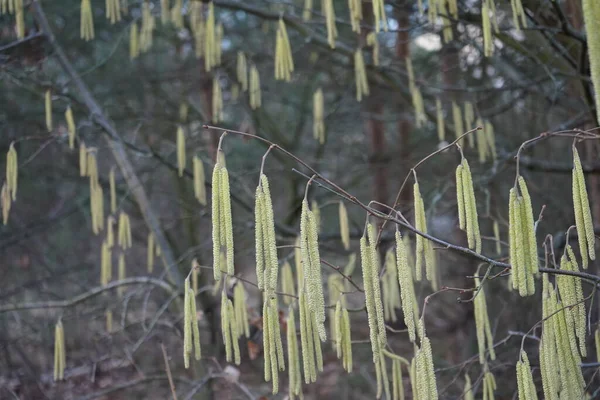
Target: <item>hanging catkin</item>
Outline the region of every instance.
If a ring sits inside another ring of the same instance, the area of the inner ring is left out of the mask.
[[[361,27],[360,25],[363,17],[362,12],[362,0],[348,0],[348,4],[350,15],[351,26],[353,32],[360,33],[361,31]]]
[[[537,261],[537,246],[531,201],[524,178],[518,176],[518,185],[521,192],[520,197],[517,193],[517,188],[511,188],[509,196],[509,228],[510,260],[513,268],[512,275],[513,289],[518,289],[521,296],[532,295],[535,291],[534,276],[537,272],[538,268]]]
[[[422,127],[427,120],[426,116],[421,92],[419,88],[416,83],[411,57],[406,57],[405,62],[407,72],[409,89],[410,94],[415,114],[415,123],[418,128]]]
[[[332,49],[335,49],[335,41],[338,35],[338,32],[335,23],[336,16],[335,11],[333,4],[333,0],[322,0],[323,9],[323,13],[325,17],[326,23],[328,43]]]
[[[254,110],[261,106],[261,96],[260,79],[258,71],[255,65],[251,66],[250,74],[249,97],[250,97],[249,101],[251,109]]]
[[[115,218],[111,215],[109,215],[107,219],[107,234],[106,238],[107,244],[111,249],[114,245],[114,230]]]
[[[475,117],[473,105],[471,102],[467,101],[464,105],[464,119],[465,125],[464,127],[466,132],[470,131],[474,128],[473,124],[475,123]],[[476,135],[472,134],[467,135],[468,143],[469,147],[474,148],[475,146],[475,136]]]
[[[336,305],[335,314],[335,327],[336,336],[334,337],[337,355],[338,359],[342,359],[343,368],[349,373],[352,371],[352,360],[351,339],[351,335],[349,315],[347,309],[343,307],[341,301],[338,301]]]
[[[8,221],[9,214],[11,206],[11,199],[8,187],[7,188],[7,183],[5,182],[2,187],[0,194],[1,206],[2,210],[3,224],[6,225]]]
[[[388,32],[388,27],[384,4],[384,0],[372,0],[373,14],[373,18],[375,25],[375,32],[379,32],[382,27],[384,31]]]
[[[161,24],[164,25],[168,24],[170,21],[170,9],[169,0],[160,0],[161,18]]]
[[[307,22],[311,19],[313,6],[313,0],[304,0],[304,5],[302,15],[302,21]]]
[[[401,236],[400,232],[397,230],[395,234],[396,252],[396,259],[397,275],[400,288],[401,302],[404,317],[404,321],[408,331],[410,341],[414,342],[416,337],[415,330],[415,326],[418,316],[418,307],[415,294],[412,269],[409,265],[407,253],[407,247]]]
[[[224,152],[219,148],[217,156],[217,161],[214,167],[212,178],[212,229],[213,251],[213,271],[215,280],[219,280],[221,276],[221,272],[225,272],[229,275],[234,275],[234,249],[231,206],[229,183],[229,176],[225,164]],[[225,248],[226,264],[221,262],[221,256],[222,248]]]
[[[223,121],[223,102],[221,86],[220,85],[219,80],[216,76],[214,79],[213,77],[212,90],[212,122],[216,124]]]
[[[365,68],[363,55],[361,49],[357,49],[354,54],[355,83],[356,87],[356,97],[359,102],[362,100],[363,96],[369,96],[369,88],[367,76]]]
[[[275,79],[289,81],[291,80],[291,74],[294,70],[294,64],[291,49],[291,47],[283,18],[280,18],[276,35],[275,58]]]
[[[473,393],[472,383],[470,378],[468,374],[465,374],[465,383],[463,391],[463,397],[461,397],[465,400],[475,400],[474,391]]]
[[[340,231],[340,235],[343,246],[345,250],[349,250],[350,246],[350,238],[349,221],[348,217],[347,210],[344,203],[340,201],[339,206],[339,211]]]
[[[463,118],[461,109],[459,105],[454,101],[452,103],[452,112],[453,122],[455,133],[455,137],[457,138],[463,135],[464,131]],[[464,139],[460,139],[459,144],[462,146],[464,143]]]
[[[533,379],[527,354],[523,351],[521,351],[520,359],[517,363],[516,367],[516,371],[518,388],[518,394],[519,400],[538,400],[537,393]]]
[[[373,50],[372,53],[372,57],[373,65],[375,66],[379,66],[379,43],[377,39],[377,36],[375,32],[371,32],[367,34],[366,41],[366,42],[368,46],[372,46]]]
[[[183,176],[183,172],[185,171],[186,165],[186,141],[184,132],[182,126],[178,126],[176,136],[177,160],[178,170],[178,174],[180,177]]]
[[[45,93],[45,111],[46,127],[48,132],[52,132],[53,128],[52,111],[52,93],[50,89],[48,89]]]
[[[278,393],[279,387],[279,371],[285,370],[284,360],[279,321],[279,314],[276,296],[273,294],[272,296],[265,298],[263,309],[263,335],[264,359],[265,364],[264,368],[266,381],[272,381],[272,394]]]
[[[600,3],[596,0],[582,0],[582,6],[586,32],[591,76],[595,95],[595,103],[600,105]],[[600,107],[596,107],[597,118],[600,120]]]
[[[106,0],[106,18],[110,20],[111,24],[115,24],[117,22],[121,20],[121,16],[120,1],[118,0]]]
[[[237,80],[241,87],[244,92],[248,90],[248,74],[246,57],[243,51],[238,51],[237,55],[237,59],[236,70]]]
[[[112,252],[108,242],[104,240],[102,244],[101,255],[101,285],[107,285],[112,279]]]
[[[12,202],[16,200],[18,180],[18,158],[17,153],[14,146],[14,142],[11,142],[6,158],[6,179],[5,183],[8,195],[7,196],[8,200],[12,199]]]
[[[139,33],[138,29],[137,22],[132,22],[130,27],[129,40],[129,52],[130,60],[134,60],[138,57],[140,53],[139,38]]]
[[[174,4],[170,11],[170,19],[173,24],[177,29],[181,29],[184,27],[183,12],[183,4],[182,0],[175,0]]]
[[[260,178],[260,182],[256,189],[255,200],[255,238],[256,260],[256,270],[258,286],[259,290],[264,290],[268,294],[274,293],[277,287],[278,275],[278,263],[273,210],[268,180],[265,174],[261,174]]]
[[[497,159],[494,130],[493,126],[490,121],[485,121],[484,126],[484,131],[487,145],[488,145],[489,152],[490,152],[494,161]]]
[[[154,17],[151,12],[150,7],[149,1],[145,1],[142,5],[142,14],[140,31],[139,36],[139,47],[141,54],[149,51],[153,43],[153,33],[155,26],[155,21]]]
[[[238,338],[244,335],[248,338],[250,337],[250,333],[246,301],[246,293],[243,285],[241,281],[238,281],[234,287],[233,294],[233,300],[235,320],[237,327],[236,329],[237,337]]]
[[[54,356],[54,381],[60,380],[64,380],[64,371],[66,367],[66,350],[65,345],[64,330],[61,318],[59,319],[55,327],[55,333]]]
[[[216,65],[220,65],[221,64],[222,54],[222,40],[224,33],[224,31],[222,23],[218,23],[216,26],[215,31],[215,46],[214,50],[215,52],[214,56],[216,64]]]
[[[324,324],[325,320],[325,309],[321,271],[321,264],[318,243],[318,228],[316,218],[314,212],[309,207],[308,202],[305,197],[302,204],[300,229],[301,243],[302,261],[304,280],[301,284],[306,292],[310,312],[314,314],[316,326],[321,341],[326,341],[326,333]]]
[[[518,32],[519,31],[527,26],[527,17],[522,4],[521,0],[511,0],[511,5],[513,16],[513,22]],[[494,0],[487,0],[492,1]]]
[[[292,303],[296,294],[293,274],[292,269],[290,263],[286,260],[283,265],[281,269],[281,287],[282,293],[287,294],[283,298],[284,303],[288,305]]]
[[[463,157],[461,163],[457,168],[456,173],[457,199],[459,220],[459,225],[461,229],[466,230],[468,242],[468,247],[479,253],[481,252],[481,237],[479,227],[476,200],[474,192],[474,187],[470,168],[467,159]]]
[[[328,276],[327,280],[328,296],[328,300],[329,304],[337,304],[337,302],[340,302],[342,306],[346,307],[346,300],[344,294],[344,286],[343,277],[337,273],[333,273]],[[337,336],[336,325],[336,317],[334,308],[329,308],[328,312],[329,326],[330,337],[334,339],[332,343],[335,347],[335,341]]]
[[[397,270],[395,253],[391,247],[385,254],[384,272],[381,277],[384,313],[384,320],[393,322],[397,321],[396,309],[401,308],[401,304],[398,279],[397,278]]]
[[[494,375],[490,371],[485,371],[483,379],[483,400],[495,400],[494,392],[497,387]],[[550,398],[546,400],[551,400]]]
[[[80,37],[87,41],[94,39],[94,27],[92,9],[91,4],[91,0],[81,0],[80,26]]]
[[[110,209],[112,214],[115,214],[117,209],[116,195],[116,191],[115,172],[114,167],[112,167],[109,173],[109,179],[110,201]]]
[[[438,394],[434,368],[431,345],[429,338],[426,335],[422,319],[419,322],[419,335],[421,339],[421,347],[416,347],[415,362],[415,385],[417,389],[419,400],[438,400]]]
[[[118,264],[118,280],[120,281],[125,279],[126,277],[126,264],[125,255],[122,251],[119,255]],[[122,296],[124,290],[124,286],[119,286],[117,289],[117,293],[119,297],[123,297]]]
[[[200,340],[196,304],[195,295],[189,284],[189,275],[185,280],[183,289],[184,293],[184,349],[183,353],[184,357],[184,365],[186,369],[189,368],[189,358],[193,351],[196,360],[201,360],[201,354]]]
[[[129,216],[124,212],[119,213],[118,228],[118,243],[121,248],[125,250],[132,247],[132,238],[130,222]]]
[[[155,257],[155,253],[154,234],[150,231],[147,238],[147,270],[148,274],[153,272]]]
[[[486,360],[485,356],[486,350],[489,351],[490,360],[495,360],[496,356],[495,353],[490,321],[488,315],[485,288],[481,286],[481,282],[480,278],[477,274],[474,278],[475,284],[479,291],[474,300],[474,308],[476,327],[479,356],[480,365],[484,365]]]
[[[493,228],[495,244],[495,249],[497,254],[501,254],[501,243],[499,226],[498,221],[494,220],[493,224]]]
[[[74,145],[76,132],[76,127],[74,119],[72,110],[70,106],[68,106],[65,112],[65,120],[67,124],[67,128],[68,136],[69,147],[71,150],[74,149]]]
[[[484,57],[491,57],[494,51],[493,37],[490,16],[490,1],[492,2],[495,0],[483,0],[482,3],[481,16],[482,14],[482,26],[484,46]]]
[[[437,281],[436,262],[433,247],[431,242],[417,233],[416,240],[415,280],[420,281],[422,278],[423,272],[422,274],[423,265],[425,265],[426,271],[426,279],[431,281],[433,290],[437,290]],[[413,186],[415,225],[416,230],[424,234],[427,234],[427,225],[424,204],[420,191],[418,182],[416,180]]]
[[[324,102],[323,93],[320,87],[313,95],[313,136],[320,144],[324,144],[325,140],[324,110]]]
[[[572,171],[572,194],[574,207],[574,211],[581,256],[584,269],[588,268],[588,255],[590,260],[595,260],[595,239],[593,221],[591,213],[586,185],[580,158],[577,149],[573,146],[573,151],[574,167]]]
[[[240,353],[237,328],[238,326],[235,317],[235,311],[232,302],[228,299],[224,290],[222,290],[221,303],[221,325],[223,340],[226,352],[226,362],[235,362],[236,366],[240,364]]]
[[[439,97],[436,97],[436,120],[438,136],[438,140],[442,143],[445,139],[445,128],[444,113],[441,101]]]
[[[194,193],[196,198],[202,205],[206,206],[207,202],[205,183],[205,175],[204,166],[202,161],[196,154],[193,159],[193,166],[194,188]]]
[[[297,396],[302,398],[302,388],[300,362],[297,338],[296,329],[296,325],[293,307],[291,305],[289,308],[287,320],[287,339],[288,361],[288,366],[289,390],[288,395],[290,400],[294,400]]]
[[[315,314],[310,311],[308,303],[304,291],[301,291],[299,298],[300,324],[303,366],[305,383],[315,382],[317,377],[317,371],[323,371],[323,363],[321,346],[315,319]]]

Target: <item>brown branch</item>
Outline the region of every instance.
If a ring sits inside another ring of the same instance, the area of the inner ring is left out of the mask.
[[[176,390],[171,372],[168,361],[168,357],[166,349],[163,343],[160,344],[162,351],[167,376],[172,395],[173,400],[177,400],[177,395]]]

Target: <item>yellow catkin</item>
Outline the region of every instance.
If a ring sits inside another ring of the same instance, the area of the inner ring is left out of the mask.
[[[452,104],[452,112],[453,122],[455,133],[456,138],[460,137],[464,132],[464,128],[462,112],[460,107],[457,103],[453,101]],[[462,146],[464,141],[462,138],[459,142]]]
[[[64,333],[64,328],[61,320],[59,319],[55,327],[55,333],[54,356],[54,381],[60,380],[64,380],[64,371],[66,367],[66,353]]]
[[[268,180],[265,174],[261,174],[260,181],[256,191],[255,223],[256,253],[256,270],[259,289],[265,289],[268,293],[272,293],[276,290],[278,277],[278,263],[273,210]]]
[[[226,357],[226,362],[231,362],[233,358],[233,340],[237,341],[237,338],[232,338],[230,333],[231,333],[230,325],[231,323],[231,318],[229,314],[228,300],[226,294],[225,290],[221,290],[221,324],[222,336],[225,349]]]
[[[484,46],[484,57],[490,57],[493,55],[494,49],[492,29],[492,26],[490,18],[490,6],[489,1],[493,2],[495,0],[483,0],[482,3],[481,16],[482,14],[482,26]]]
[[[115,172],[114,167],[110,169],[109,178],[110,200],[110,205],[111,213],[115,214],[117,210],[116,186],[115,177]]]
[[[494,221],[493,224],[493,228],[495,244],[495,249],[497,254],[501,254],[501,243],[499,226],[498,221]]]
[[[142,14],[140,31],[139,36],[139,49],[142,54],[150,50],[153,42],[153,31],[155,27],[155,22],[154,17],[151,12],[150,5],[149,1],[145,1],[142,5]]]
[[[538,400],[537,393],[534,383],[527,354],[522,350],[520,359],[517,363],[516,369],[517,373],[517,379],[519,400]]]
[[[7,186],[6,182],[5,182],[2,187],[0,194],[1,205],[2,211],[3,223],[5,226],[8,222],[9,214],[11,206],[11,199],[8,187]]]
[[[340,201],[339,206],[339,212],[340,230],[340,234],[341,240],[345,250],[349,250],[350,246],[350,236],[349,221],[348,217],[347,210],[344,203]]]
[[[118,264],[118,280],[124,280],[126,277],[126,265],[125,254],[121,252],[119,255]],[[122,296],[124,290],[124,286],[119,286],[117,289],[117,293],[119,297],[123,297]]]
[[[310,20],[312,15],[313,4],[313,0],[304,0],[304,4],[302,16],[303,21],[306,22]]]
[[[106,238],[107,244],[111,249],[114,245],[114,230],[115,218],[111,215],[109,215],[107,219],[107,234]]]
[[[461,397],[465,400],[475,400],[474,392],[472,387],[472,383],[470,378],[468,374],[465,374],[465,383],[463,391],[463,397]]]
[[[438,140],[442,143],[445,139],[445,130],[444,113],[441,101],[439,98],[436,98],[436,120],[438,136]]]
[[[465,131],[470,131],[474,128],[473,124],[475,123],[475,118],[473,104],[467,101],[464,105],[464,113]],[[475,147],[475,135],[471,134],[467,135],[468,145],[473,148]]]
[[[421,340],[421,346],[417,350],[415,355],[416,363],[416,376],[415,378],[419,399],[429,399],[434,400],[438,399],[437,385],[435,376],[432,352],[430,340],[426,335],[422,319],[419,323],[420,327],[419,329]]]
[[[170,11],[170,19],[173,24],[177,29],[181,29],[184,27],[183,14],[183,4],[182,0],[175,0],[174,4]]]
[[[53,128],[52,109],[52,93],[50,89],[48,89],[45,93],[45,109],[46,127],[48,132],[52,132]]]
[[[70,106],[68,106],[65,112],[65,120],[67,124],[68,140],[70,149],[74,149],[74,145],[76,132],[76,127],[74,119],[72,110]]]
[[[397,275],[396,257],[392,247],[386,253],[385,257],[384,272],[381,277],[384,311],[384,319],[393,322],[397,321],[396,309],[401,308],[401,300],[399,288],[399,283]]]
[[[582,6],[584,19],[588,46],[588,50],[591,76],[594,89],[596,104],[600,104],[600,3],[595,0],[582,0]],[[600,119],[600,107],[597,107],[596,111],[599,121]]]
[[[101,259],[101,285],[107,285],[112,279],[112,254],[111,249],[107,241],[102,242]]]
[[[215,32],[215,40],[214,57],[216,62],[216,66],[221,64],[222,56],[222,39],[224,34],[224,30],[223,25],[220,23],[216,25]]]
[[[483,384],[483,400],[495,400],[495,396],[494,393],[497,387],[494,375],[490,372],[488,371],[484,373]]]
[[[248,74],[246,57],[243,51],[238,51],[237,56],[236,72],[237,80],[241,87],[244,92],[248,90]]]
[[[147,271],[148,273],[152,273],[154,268],[155,254],[154,234],[151,231],[148,235],[147,240]]]
[[[201,360],[201,348],[196,303],[194,291],[189,287],[189,276],[185,278],[184,287],[184,356],[184,364],[185,368],[189,368],[189,358],[193,351],[195,360]]]
[[[87,41],[94,39],[94,26],[92,9],[91,4],[91,0],[81,0],[80,27],[80,37]]]
[[[16,150],[14,146],[14,142],[11,142],[6,158],[6,179],[5,183],[9,196],[6,198],[15,202],[17,196],[18,178],[18,156]]]
[[[524,226],[525,233],[527,236],[527,241],[528,247],[527,252],[529,267],[531,274],[538,274],[538,265],[537,244],[535,228],[535,222],[533,214],[532,203],[525,180],[520,176],[518,179],[518,183],[523,201],[524,210],[523,214],[526,219]],[[533,294],[533,288],[530,288],[530,293]]]
[[[596,351],[597,362],[600,361],[600,327],[597,327],[595,331],[594,338],[594,340]]]
[[[132,244],[132,239],[130,223],[129,216],[124,212],[119,213],[118,228],[118,243],[121,248],[125,250],[131,248]]]
[[[361,33],[361,27],[360,25],[363,17],[361,0],[348,0],[348,8],[349,8],[352,31],[357,33]]]
[[[129,42],[129,52],[130,60],[134,60],[138,57],[140,53],[139,42],[138,26],[136,22],[132,22],[130,27]]]
[[[106,0],[106,18],[110,20],[111,24],[115,24],[117,22],[121,20],[121,10],[120,1],[118,0]]]
[[[593,222],[583,170],[577,149],[573,145],[573,152],[574,166],[572,174],[573,185],[572,185],[574,209],[577,231],[583,268],[587,268],[588,264],[588,255],[590,260],[595,260],[595,239]]]
[[[313,135],[314,139],[318,140],[320,144],[323,144],[325,140],[324,109],[324,102],[323,93],[320,88],[313,94]]]
[[[300,362],[296,330],[296,325],[293,307],[291,305],[289,308],[287,320],[287,339],[288,361],[288,366],[289,390],[288,395],[291,400],[295,399],[297,396],[302,398],[302,386],[301,377]]]
[[[513,16],[513,22],[518,32],[523,26],[523,28],[527,26],[527,17],[522,4],[521,0],[511,0],[511,5]]]
[[[486,359],[485,354],[487,350],[491,360],[495,360],[496,357],[494,347],[493,338],[491,330],[491,326],[487,309],[487,304],[485,292],[485,288],[481,286],[481,282],[479,276],[475,275],[475,285],[480,289],[474,300],[474,308],[478,347],[480,364],[484,365]]]
[[[316,381],[316,371],[314,347],[311,322],[312,320],[310,311],[308,307],[304,291],[301,291],[299,297],[299,305],[301,340],[302,357],[303,363],[304,379],[306,384]],[[265,366],[265,373],[267,372],[267,368]]]
[[[223,121],[223,103],[221,85],[220,87],[219,79],[215,77],[213,80],[212,89],[213,87],[212,94],[212,122],[216,124]]]
[[[497,155],[495,142],[495,138],[493,125],[489,121],[485,121],[484,126],[484,131],[486,139],[487,145],[489,146],[489,150],[491,154],[494,161],[497,159]]]
[[[237,336],[238,338],[244,335],[248,338],[250,337],[249,321],[248,320],[246,300],[246,293],[243,284],[239,281],[234,288],[234,297],[233,301],[234,305],[235,319],[237,326]]]
[[[325,17],[326,23],[328,43],[332,49],[335,49],[335,41],[338,35],[338,32],[335,23],[336,16],[335,11],[333,4],[333,0],[323,0],[323,13]]]
[[[458,212],[459,221],[459,225],[460,229],[464,230],[466,229],[465,206],[465,200],[462,175],[463,173],[463,167],[462,163],[457,166],[455,174],[456,180],[456,193]]]
[[[184,170],[185,172],[187,162],[186,157],[186,140],[184,131],[182,126],[178,126],[176,136],[177,159],[178,171],[179,177],[183,176]]]
[[[160,0],[161,21],[161,24],[165,25],[169,23],[170,21],[170,9],[169,0]]]
[[[402,239],[400,232],[396,231],[395,235],[396,251],[396,264],[398,281],[400,288],[401,300],[401,304],[404,316],[404,321],[408,331],[410,341],[414,342],[416,337],[415,330],[415,325],[418,313],[412,273],[412,270],[409,264],[407,253],[407,248],[406,244]]]
[[[427,122],[427,118],[425,113],[423,100],[421,92],[416,83],[416,82],[412,65],[412,61],[409,56],[405,60],[408,78],[409,90],[415,114],[415,119],[416,125],[419,129]]]
[[[387,32],[388,30],[388,25],[385,10],[384,0],[372,0],[373,12],[373,18],[375,25],[375,31],[378,32],[382,29]]]
[[[205,185],[205,175],[204,166],[202,161],[196,154],[193,159],[194,188],[195,197],[202,205],[206,206],[207,202],[206,190]]]
[[[278,375],[280,370],[283,371],[285,368],[283,357],[283,350],[280,332],[279,319],[279,315],[276,296],[272,295],[266,298],[263,307],[263,339],[265,359],[265,381],[272,381],[272,394],[278,393],[279,387]]]
[[[256,66],[252,66],[250,72],[249,98],[250,108],[254,110],[261,107],[261,96],[260,79],[258,71]]]
[[[213,250],[213,270],[215,280],[219,280],[221,272],[225,272],[229,275],[234,275],[234,252],[233,231],[231,205],[229,182],[229,176],[225,164],[224,155],[222,150],[218,150],[217,161],[213,170],[212,189],[212,228]],[[225,262],[221,261],[222,248],[224,248]]]
[[[83,177],[87,176],[87,149],[83,140],[80,144],[79,151],[79,164],[80,176]]]
[[[217,38],[215,16],[214,7],[213,2],[208,2],[208,11],[205,25],[204,46],[204,55],[205,67],[206,71],[211,71],[212,68],[218,65],[216,58],[216,46],[221,44],[217,42]]]
[[[289,40],[284,20],[280,17],[276,35],[275,58],[275,79],[289,81],[291,80],[291,74],[294,70],[294,64]]]
[[[356,87],[356,99],[360,102],[364,96],[369,96],[369,88],[367,76],[365,68],[363,55],[361,49],[357,49],[354,54],[355,83]]]
[[[281,288],[282,292],[290,296],[284,296],[283,300],[285,304],[292,304],[294,298],[291,296],[295,296],[296,292],[295,290],[294,279],[292,271],[291,266],[288,261],[285,261],[281,269]]]
[[[379,43],[377,39],[377,34],[376,36],[375,32],[371,32],[366,36],[366,41],[368,46],[372,46],[373,50],[372,53],[372,57],[373,65],[378,66],[379,66]]]
[[[466,221],[466,228],[469,248],[474,249],[477,253],[481,253],[481,237],[479,227],[476,201],[472,177],[469,165],[467,160],[464,157],[461,164],[463,168],[461,173],[462,183],[462,190],[464,197],[464,217]]]
[[[420,235],[416,235],[415,278],[419,282],[422,278],[422,270],[424,265],[426,269],[426,276],[427,280],[431,281],[433,290],[437,290],[436,263],[433,247],[431,242]],[[413,186],[414,207],[415,219],[415,228],[420,232],[427,235],[427,225],[424,204],[423,200],[421,196],[418,182],[415,182]]]

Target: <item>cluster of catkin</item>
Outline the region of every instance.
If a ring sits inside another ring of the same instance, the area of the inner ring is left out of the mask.
[[[226,362],[235,362],[238,366],[240,363],[240,354],[239,341],[240,333],[238,330],[239,326],[235,317],[236,315],[233,303],[226,295],[226,284],[223,287],[221,298],[221,325],[223,340],[224,345],[225,343]]]
[[[190,360],[190,356],[193,352],[196,360],[200,360],[201,356],[200,338],[196,305],[195,292],[189,285],[189,276],[185,278],[184,287],[184,352],[183,352],[185,368],[189,368]],[[238,350],[238,358],[239,356],[239,348]]]
[[[336,305],[334,318],[335,324],[335,335],[334,337],[337,357],[342,360],[342,366],[348,373],[352,372],[353,363],[352,358],[351,337],[350,320],[348,310],[342,306],[342,302],[338,301]]]
[[[294,63],[292,55],[291,48],[284,20],[280,17],[276,34],[275,57],[275,79],[289,81],[291,80],[291,74],[294,70]]]
[[[456,169],[456,185],[459,225],[460,229],[466,230],[467,235],[468,247],[475,250],[476,253],[481,253],[481,238],[478,219],[477,207],[472,176],[469,164],[466,158],[462,157],[462,160]]]
[[[3,220],[3,224],[6,225],[8,221],[9,214],[12,202],[16,201],[18,177],[18,157],[14,146],[14,142],[12,142],[9,147],[6,158],[6,179],[1,189],[0,196]]]
[[[117,22],[121,20],[121,12],[120,1],[118,0],[106,0],[106,18],[110,20],[111,24],[115,24]]]
[[[287,340],[288,362],[288,376],[289,380],[288,384],[289,390],[288,395],[291,400],[295,399],[297,397],[302,398],[302,386],[300,364],[300,360],[297,337],[294,309],[291,305],[289,308],[287,320]]]
[[[521,0],[511,0],[511,5],[513,17],[513,22],[518,31],[523,27],[527,27],[527,16],[524,10]]]
[[[477,274],[474,278],[475,284],[478,289],[478,291],[474,299],[474,310],[476,326],[476,330],[480,365],[486,365],[486,358],[485,354],[487,349],[491,360],[495,360],[496,356],[494,348],[493,336],[491,330],[491,326],[488,314],[485,288],[481,286],[481,282],[480,278]]]
[[[263,333],[264,355],[264,377],[266,382],[272,381],[272,394],[278,393],[279,387],[279,371],[284,371],[285,367],[283,349],[280,330],[278,304],[276,295],[272,294],[265,298],[263,305]]]
[[[420,319],[418,329],[420,340],[420,347],[415,345],[415,355],[411,363],[411,384],[413,391],[413,398],[416,400],[438,400],[437,384],[435,376],[432,352],[430,340],[426,335],[424,325]]]
[[[538,260],[536,236],[531,199],[524,179],[520,175],[517,179],[518,183],[518,187],[511,188],[509,195],[509,229],[510,259],[512,266],[512,281],[513,289],[518,289],[520,296],[534,295],[535,289],[534,277],[538,272]],[[517,193],[520,189],[520,195]]]
[[[349,11],[352,30],[353,32],[360,33],[361,31],[361,22],[363,18],[362,7],[362,0],[348,0]]]
[[[384,320],[393,322],[397,322],[396,309],[401,307],[401,300],[399,288],[399,283],[397,276],[396,255],[391,247],[386,253],[384,263],[384,271],[381,278],[384,312]]]
[[[481,16],[482,14],[482,26],[484,46],[484,57],[492,57],[494,50],[493,36],[492,27],[493,27],[495,32],[498,32],[498,28],[496,20],[495,11],[495,5],[494,0],[483,0],[482,3]]]
[[[525,351],[521,350],[520,358],[516,365],[516,372],[518,388],[518,394],[519,400],[538,400],[537,393],[534,382],[528,357]]]
[[[595,260],[595,239],[593,221],[591,213],[586,185],[580,158],[577,149],[573,146],[573,153],[574,167],[572,171],[572,193],[575,219],[583,268],[588,268],[588,255],[590,260]]]
[[[66,365],[66,353],[64,332],[64,328],[60,318],[55,327],[55,333],[54,356],[54,381],[60,380],[64,380],[64,372]]]
[[[315,382],[317,378],[317,372],[323,371],[323,361],[321,345],[315,312],[311,311],[304,291],[301,291],[298,302],[299,307],[301,342],[304,375],[305,383]]]
[[[579,350],[582,357],[586,357],[586,343],[585,339],[586,333],[586,312],[581,279],[577,277],[568,275],[557,275],[556,282],[561,299],[564,305],[568,307],[564,311],[568,329],[571,334],[574,333],[577,338],[579,345]],[[565,247],[565,251],[560,261],[560,270],[568,272],[579,272],[578,264],[571,246],[567,244]]]
[[[433,290],[436,291],[438,286],[437,279],[437,270],[435,255],[433,248],[432,242],[420,235],[416,235],[416,242],[415,269],[415,279],[421,282],[423,266],[425,266],[425,271],[426,279],[431,282]],[[423,199],[420,192],[419,184],[416,180],[413,186],[415,229],[423,234],[427,234],[427,224]]]
[[[212,181],[212,230],[213,252],[213,268],[214,278],[217,282],[221,277],[221,272],[225,272],[229,275],[234,275],[234,250],[232,218],[229,179],[229,175],[225,163],[225,158],[222,149],[218,149],[217,160],[213,170]],[[222,262],[222,252],[225,256],[225,262]]]
[[[93,40],[95,35],[94,30],[93,13],[92,11],[91,0],[81,0],[80,25],[80,34],[81,38],[87,41]]]

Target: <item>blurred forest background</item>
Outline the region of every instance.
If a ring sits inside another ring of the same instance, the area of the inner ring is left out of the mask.
[[[88,41],[80,37],[80,13],[87,0],[14,0],[25,25],[21,39],[13,12],[0,14],[0,154],[6,154],[12,142],[18,154],[19,191],[6,224],[0,227],[0,399],[166,399],[172,396],[165,366],[167,360],[178,399],[286,398],[287,372],[281,374],[282,388],[277,396],[263,380],[261,302],[254,272],[254,193],[267,143],[230,132],[222,142],[231,181],[236,273],[247,291],[251,336],[241,339],[242,364],[226,364],[220,328],[220,294],[213,291],[211,209],[195,199],[192,158],[197,155],[205,167],[208,196],[218,140],[224,130],[250,132],[281,146],[366,204],[372,200],[395,207],[412,221],[412,176],[402,192],[398,192],[412,166],[481,122],[486,129],[467,135],[463,148],[472,169],[483,238],[483,255],[507,261],[508,195],[516,173],[515,154],[523,142],[545,133],[597,127],[581,0],[522,0],[523,16],[517,18],[509,0],[458,0],[456,13],[448,7],[453,1],[384,0],[386,29],[375,30],[372,1],[358,0],[363,14],[360,33],[353,32],[347,0],[332,0],[338,37],[330,47],[323,3],[317,0],[305,11],[305,0],[213,0],[215,23],[222,25],[221,62],[207,71],[202,35],[194,18],[206,19],[210,3],[193,0],[119,1],[123,19],[113,24],[106,17],[105,2],[91,0],[95,38]],[[424,320],[432,343],[440,399],[459,399],[468,373],[480,399],[482,368],[479,364],[471,288],[480,261],[436,245],[441,289],[428,302]],[[536,217],[545,205],[537,237],[552,235],[555,253],[563,252],[566,229],[574,223],[571,193],[572,136],[549,135],[522,151],[519,169],[529,185]],[[541,317],[540,295],[523,298],[509,290],[507,273],[487,283],[488,310],[498,357],[489,364],[498,384],[496,399],[516,399],[515,363],[525,334]],[[345,373],[330,344],[323,344],[325,366],[316,383],[303,386],[305,398],[374,399],[375,383],[363,294],[356,290],[346,295],[351,313],[354,371]],[[458,227],[454,174],[461,154],[452,146],[426,160],[417,170],[431,235],[464,247],[467,239]],[[279,258],[294,264],[294,244],[299,233],[300,209],[310,171],[291,157],[273,149],[263,167],[271,182]],[[101,250],[106,231],[92,232],[89,179],[80,176],[78,148],[82,142],[97,155],[99,181],[104,190],[105,217],[129,214],[134,245],[125,252],[126,280],[117,280],[117,257],[113,261],[113,282],[101,286]],[[349,251],[342,246],[338,218],[339,195],[320,184],[312,184],[308,194],[321,213],[320,249],[323,260],[323,284],[357,253],[365,217],[365,210],[347,202],[352,242]],[[184,370],[182,352],[182,284],[195,258],[200,266],[198,303],[203,359]],[[599,142],[588,139],[578,146],[583,161],[595,225],[600,226]],[[280,16],[285,22],[295,65],[289,81],[274,79],[275,40]],[[261,107],[252,104],[237,75],[239,51],[260,76]],[[64,325],[66,350],[65,381],[53,382],[54,327],[59,317]],[[396,353],[410,359],[413,351],[398,308],[396,321],[388,321],[388,341]],[[363,53],[370,93],[356,101],[355,50]],[[323,94],[324,141],[313,137],[313,95],[320,88]],[[494,5],[490,55],[484,57],[482,3]],[[539,325],[523,341],[541,394],[537,357]],[[147,237],[152,232],[162,253],[151,273],[147,266]],[[183,128],[187,161],[183,176],[178,176],[177,128]],[[70,149],[64,112],[70,106],[76,123],[75,149]],[[590,396],[598,398],[596,368],[583,368]],[[116,177],[117,212],[109,210],[108,192],[111,169]],[[381,255],[392,245],[394,227],[387,223],[380,238]],[[590,328],[594,330],[600,318],[598,302],[588,301]],[[416,286],[421,312],[425,297],[434,292],[425,280]],[[133,31],[148,45],[138,54],[130,48]],[[51,96],[52,130],[46,128],[45,95]],[[215,99],[213,85],[219,85],[223,104],[221,121]],[[493,222],[500,226],[501,252],[497,253]],[[591,334],[586,363],[596,363]],[[405,396],[412,399],[408,374],[404,373]],[[351,277],[361,286],[359,266]],[[452,107],[461,109],[459,128]],[[480,160],[479,143],[489,152]],[[422,110],[415,96],[416,88],[422,96]],[[598,276],[598,262],[587,271]],[[430,21],[429,13],[433,6],[439,13]],[[463,114],[471,106],[473,119]],[[585,296],[595,287],[584,285]],[[440,121],[446,137],[440,138]]]

